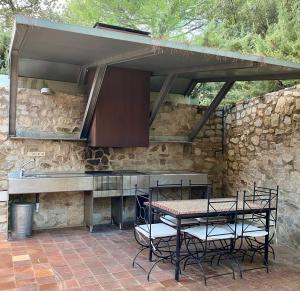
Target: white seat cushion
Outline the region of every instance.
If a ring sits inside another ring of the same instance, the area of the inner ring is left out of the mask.
[[[176,218],[169,215],[165,215],[161,217],[160,216],[160,220],[166,224],[170,226],[176,227],[177,225],[177,220]],[[198,221],[196,219],[190,218],[188,219],[181,219],[181,225],[187,225],[198,224]]]
[[[157,223],[155,224],[151,224],[151,238],[154,239],[158,238],[167,237],[176,236],[177,232],[175,229],[169,226],[164,223]],[[135,227],[135,230],[144,236],[148,238],[150,238],[150,224],[143,224],[145,225],[140,225]]]
[[[252,237],[260,237],[265,236],[269,233],[268,232],[256,226],[251,224],[247,224],[237,223],[236,226],[236,232],[237,236]],[[234,227],[234,225],[231,226]]]
[[[208,235],[207,240],[212,240],[229,239],[234,238],[234,234],[232,234],[233,230],[229,229],[228,225],[227,228],[223,226],[215,226],[209,225],[207,231]],[[202,225],[194,227],[193,227],[183,230],[182,231],[198,238],[202,240],[206,240],[206,225]]]

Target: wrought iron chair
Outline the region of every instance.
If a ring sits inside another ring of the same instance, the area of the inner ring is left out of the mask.
[[[195,188],[202,188],[204,191],[204,196],[203,198],[213,197],[213,183],[207,184],[192,183],[190,179],[189,181],[189,191],[190,199],[192,199],[192,189]],[[222,222],[226,222],[228,218],[224,216],[214,217],[213,216],[209,218],[210,223],[211,222],[215,222],[217,221]],[[207,221],[206,217],[199,217],[195,219],[200,223],[204,223],[204,225]]]
[[[162,198],[168,201],[169,197],[165,196],[162,190],[166,189],[170,189],[170,188],[176,191],[175,194],[178,194],[177,195],[176,199],[181,200],[184,198],[183,193],[183,184],[181,179],[180,183],[175,183],[171,184],[161,183],[158,181],[154,190],[156,190],[157,194],[157,200],[161,199]],[[174,217],[170,215],[164,215],[160,217],[160,220],[164,223],[170,226],[175,227],[177,226],[177,219]],[[188,218],[186,219],[182,219],[181,222],[181,226],[186,227],[184,226],[189,226],[194,225],[199,223],[196,219],[192,218]],[[189,194],[189,198],[190,200],[190,196]]]
[[[235,273],[233,264],[239,265],[234,253],[234,247],[236,236],[236,223],[238,199],[238,193],[237,196],[229,198],[226,202],[216,199],[208,197],[207,211],[206,216],[206,221],[205,225],[201,225],[189,228],[183,230],[186,248],[189,255],[184,262],[184,269],[191,264],[196,264],[199,266],[206,285],[209,278],[227,275],[232,275],[235,280]],[[213,264],[214,258],[218,257],[218,265],[221,261],[229,261],[230,272],[226,272],[209,275],[208,276],[204,269],[204,263],[208,263]],[[210,219],[213,216],[217,218],[223,216],[232,218],[228,223],[220,224],[219,220],[214,221]]]
[[[267,272],[269,271],[268,264],[263,255],[265,248],[265,243],[258,240],[259,239],[264,238],[269,235],[269,230],[268,215],[271,211],[271,196],[272,192],[266,193],[260,193],[248,194],[244,190],[243,199],[243,211],[242,218],[239,218],[240,221],[237,223],[236,228],[237,237],[241,238],[243,242],[244,241],[248,243],[248,248],[244,249],[241,243],[240,248],[235,250],[243,254],[242,258],[244,259],[245,256],[249,256],[252,263],[256,253],[260,254],[263,258],[264,266],[260,267],[249,268],[247,269],[243,267],[242,270],[243,272],[253,270],[265,268]],[[269,248],[270,240],[267,241],[268,246]],[[253,242],[260,242],[256,244]]]
[[[133,268],[136,264],[147,273],[147,279],[149,280],[151,272],[156,265],[160,262],[164,260],[172,260],[174,245],[175,247],[176,235],[177,233],[175,229],[171,227],[164,223],[153,223],[154,212],[152,208],[152,194],[139,190],[136,185],[135,194],[136,204],[135,213],[134,236],[137,242],[141,247],[139,251],[135,256],[132,263]],[[149,260],[152,261],[152,257],[153,255],[157,257],[157,261],[155,261],[148,272],[146,270],[140,263],[136,261],[139,255],[146,249],[150,250],[149,251]]]
[[[279,185],[275,188],[269,188],[258,186],[254,182],[253,197],[253,201],[261,205],[261,198],[266,198],[270,197],[270,203],[271,211],[270,209],[269,228],[269,252],[273,255],[273,259],[275,259],[275,251],[272,245],[273,241],[277,242],[277,211],[278,207]],[[253,252],[252,260],[253,262],[254,255],[258,252],[262,252],[264,246],[264,242],[263,242],[258,239],[254,237],[248,237],[245,241]],[[256,226],[260,228],[264,228],[263,217],[261,217],[261,214],[254,214],[252,220],[254,221]]]

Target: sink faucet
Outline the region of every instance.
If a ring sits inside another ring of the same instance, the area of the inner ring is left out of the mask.
[[[24,175],[25,170],[25,166],[33,162],[35,162],[35,158],[33,158],[33,159],[26,162],[21,166],[20,171],[20,175],[19,173],[20,177],[21,179]]]

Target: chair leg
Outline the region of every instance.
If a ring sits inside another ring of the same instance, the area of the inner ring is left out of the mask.
[[[203,267],[199,261],[198,260],[198,264],[202,272],[202,275],[204,279],[205,286],[207,286],[207,278],[204,271]]]
[[[136,254],[133,260],[132,265],[133,269],[135,267],[135,263],[137,265],[145,271],[146,271],[140,264],[136,262],[136,260],[140,253],[141,253],[146,249],[149,247],[142,247],[140,251]]]
[[[230,255],[231,257],[238,267],[240,275],[240,278],[243,278],[242,271],[242,269],[237,258],[236,258],[234,254],[231,253]]]
[[[162,258],[160,259],[153,264],[149,271],[147,275],[147,279],[149,282],[150,276],[150,275],[155,266],[160,262],[164,260],[164,258]]]

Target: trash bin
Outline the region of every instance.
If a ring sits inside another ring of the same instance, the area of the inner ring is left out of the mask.
[[[19,239],[23,239],[32,235],[32,227],[33,219],[34,207],[34,203],[29,203],[23,202],[21,203],[13,203],[12,206],[12,210],[11,214],[12,220],[12,238]]]

